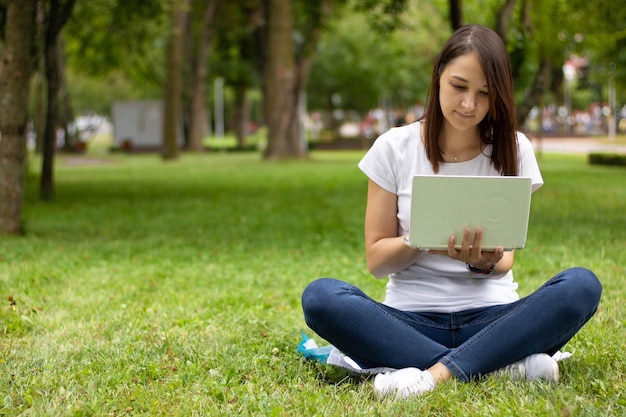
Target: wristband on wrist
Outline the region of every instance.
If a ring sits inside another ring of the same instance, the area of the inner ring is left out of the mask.
[[[483,275],[488,275],[492,273],[494,269],[496,264],[495,263],[491,263],[488,268],[485,269],[477,268],[468,263],[466,263],[466,267],[469,272],[470,272],[470,277],[472,274]]]

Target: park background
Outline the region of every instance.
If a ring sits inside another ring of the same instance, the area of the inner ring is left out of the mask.
[[[21,193],[9,200],[4,192],[0,206],[19,201],[19,231],[0,238],[0,410],[7,415],[504,415],[553,416],[624,415],[624,349],[625,195],[622,153],[626,142],[620,126],[624,101],[624,10],[607,1],[362,1],[175,1],[129,2],[110,0],[34,0],[37,25],[33,25],[32,72],[28,85],[27,128],[19,136],[2,129],[0,177],[7,178],[7,145],[16,143],[28,150],[13,174]],[[420,116],[435,53],[457,24],[483,23],[504,35],[514,63],[520,126],[532,136],[546,184],[534,197],[528,247],[518,253],[515,272],[524,296],[560,270],[577,264],[595,270],[605,287],[599,314],[564,348],[575,355],[562,363],[562,382],[557,386],[490,378],[475,384],[450,383],[425,396],[401,402],[377,400],[368,380],[303,360],[295,350],[305,326],[300,309],[300,294],[307,282],[324,275],[350,280],[380,300],[386,282],[372,278],[365,268],[362,229],[367,181],[355,166],[377,133]],[[163,113],[162,135],[151,148],[115,139],[114,104],[126,102],[161,102]],[[10,6],[27,2],[0,0],[3,36],[0,56],[8,50]],[[267,114],[295,117],[291,130],[281,131]],[[590,154],[608,154],[617,166],[590,164]],[[291,69],[290,78],[269,79],[269,68]],[[51,40],[46,26],[67,19]],[[12,85],[3,76],[0,95]],[[57,68],[60,82],[48,88]],[[2,107],[0,126],[10,119]],[[198,90],[200,113],[193,110]]]

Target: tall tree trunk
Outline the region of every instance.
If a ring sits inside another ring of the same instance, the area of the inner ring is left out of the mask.
[[[0,65],[0,224],[0,234],[19,234],[23,232],[22,211],[26,158],[26,130],[28,113],[29,85],[32,67],[31,56],[34,28],[35,0],[8,0],[6,3],[5,42],[1,51],[2,61]]]
[[[536,73],[531,86],[527,91],[522,101],[516,108],[518,124],[521,126],[531,109],[541,102],[541,98],[546,91],[549,91],[552,77],[553,64],[549,57],[542,57],[540,60],[540,67]]]
[[[294,136],[292,123],[296,118],[297,109],[296,96],[294,89],[296,85],[296,74],[294,53],[292,0],[268,0],[268,6],[267,59],[264,71],[265,88],[264,93],[264,108],[268,126],[268,144],[264,156],[269,159],[295,157],[302,157],[306,154],[301,148],[299,141],[299,135]]]
[[[289,125],[290,137],[296,138],[303,154],[306,152],[308,148],[306,141],[302,136],[305,132],[301,122],[303,116],[304,105],[306,98],[306,85],[313,60],[313,56],[307,56],[297,62],[296,73],[296,81],[293,90],[295,110],[292,114],[292,119]]]
[[[202,141],[206,133],[207,116],[206,99],[206,78],[208,71],[208,66],[207,61],[210,55],[214,33],[213,26],[214,20],[219,6],[220,0],[205,0],[205,7],[198,37],[198,42],[193,60],[191,82],[190,132],[189,133],[189,150],[199,151],[203,149]]]
[[[304,128],[302,125],[302,119],[304,115],[306,99],[306,87],[316,51],[325,21],[330,15],[332,7],[332,2],[327,0],[319,2],[319,10],[315,21],[310,26],[310,31],[307,36],[297,55],[296,64],[296,78],[293,90],[296,110],[292,115],[293,119],[290,124],[290,137],[297,138],[299,144],[302,152],[306,152],[308,148]]]
[[[64,132],[64,151],[73,151],[77,150],[78,140],[77,130],[71,128],[74,122],[75,117],[71,102],[71,99],[68,87],[66,74],[65,44],[62,34],[60,34],[57,42],[57,63],[59,67],[59,92],[58,97],[59,103],[59,116],[58,120],[60,125]]]
[[[453,31],[461,27],[463,24],[462,0],[449,0],[449,5],[450,19],[451,27]]]
[[[497,24],[496,31],[506,45],[507,43],[507,34],[509,26],[512,13],[513,13],[516,0],[506,0],[505,4],[501,8],[498,13],[497,20]]]
[[[167,49],[167,71],[164,96],[165,98],[163,114],[163,150],[162,155],[163,159],[177,159],[179,152],[179,137],[182,107],[182,62],[184,42],[184,35],[186,22],[189,10],[189,0],[178,0],[174,5],[172,13],[172,31]]]
[[[46,74],[48,82],[47,95],[48,93],[46,124],[44,131],[44,139],[42,169],[40,184],[40,198],[43,200],[50,200],[54,198],[54,182],[53,178],[54,166],[53,168],[56,142],[56,130],[58,118],[58,99],[61,75],[58,60],[58,35],[70,16],[75,0],[50,0],[48,16],[48,23],[46,31],[44,52],[46,61]]]
[[[518,125],[522,127],[531,109],[536,106],[542,107],[542,98],[546,91],[553,91],[556,79],[554,78],[555,63],[552,58],[546,55],[543,48],[539,48],[539,67],[535,73],[531,85],[527,88],[524,96],[521,102],[516,106]],[[528,43],[518,39],[513,45],[510,54],[514,79],[517,79],[521,73],[528,53]],[[534,3],[532,1],[522,0],[520,5],[519,28],[521,29],[517,36],[523,35],[526,38],[532,38],[533,34],[533,27],[531,17],[531,7]],[[559,64],[558,69],[558,73],[562,76],[561,66]]]
[[[37,153],[43,153],[43,149],[45,133],[45,122],[47,110],[46,101],[47,103],[47,83],[43,68],[45,65],[44,63],[41,68],[37,70],[33,78],[34,102],[33,113],[34,128],[36,136],[35,149]]]
[[[234,88],[234,110],[232,120],[237,141],[237,146],[240,148],[245,148],[247,144],[247,138],[250,110],[250,101],[247,92],[247,86],[244,84],[237,84],[233,86]]]
[[[35,129],[36,137],[35,149],[37,153],[42,153],[45,134],[45,121],[47,109],[47,83],[45,75],[45,58],[43,49],[46,29],[45,24],[46,14],[44,0],[35,0],[36,4],[36,13],[35,11],[36,27],[34,37],[36,62],[35,69],[35,74],[33,82],[34,92],[34,113],[33,117]]]
[[[47,84],[47,104],[44,133],[43,148],[42,169],[40,181],[40,198],[43,200],[52,200],[54,197],[54,156],[57,143],[58,96],[59,86],[59,70],[57,60],[57,50],[56,35],[51,35],[49,29],[45,41],[46,72]]]
[[[532,0],[522,0],[519,7],[519,20],[517,32],[515,39],[509,46],[509,54],[511,62],[513,76],[514,80],[518,79],[522,73],[527,58],[529,45],[528,39],[532,38],[533,34],[533,29],[530,14],[530,9]],[[499,19],[499,32],[505,32],[508,28],[508,21],[511,18],[504,16],[512,12],[513,6],[507,11],[508,4],[514,0],[509,0],[500,13],[504,19]],[[506,29],[505,27],[504,18],[507,20]]]

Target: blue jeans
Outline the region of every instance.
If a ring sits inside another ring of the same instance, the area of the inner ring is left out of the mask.
[[[302,294],[302,306],[307,325],[319,335],[358,363],[362,368],[385,367],[397,368],[414,367],[424,370],[441,361],[460,380],[466,382],[501,368],[534,353],[553,354],[566,344],[594,314],[599,304],[602,290],[600,282],[592,272],[583,268],[572,268],[558,274],[529,296],[512,303],[451,313],[406,312],[396,309],[375,301],[353,285],[331,278],[322,278],[311,283]]]

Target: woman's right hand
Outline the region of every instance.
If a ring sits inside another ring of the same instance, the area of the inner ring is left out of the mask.
[[[482,246],[483,230],[479,227],[474,232],[474,237],[472,241],[472,232],[470,228],[465,228],[460,249],[457,249],[457,239],[455,235],[451,235],[449,239],[447,251],[430,251],[429,253],[444,255],[456,260],[467,263],[477,268],[483,266],[487,267],[492,264],[498,263],[502,259],[504,252],[503,247],[498,247],[493,251],[483,251]]]
[[[460,249],[457,249],[457,239],[455,235],[450,236],[447,250],[435,251],[428,251],[432,254],[446,255],[453,259],[458,260],[479,269],[488,269],[491,265],[496,264],[494,271],[498,273],[504,273],[511,269],[513,262],[513,252],[504,252],[503,247],[498,247],[493,251],[486,251],[482,250],[483,230],[479,227],[474,232],[474,237],[472,241],[472,230],[469,228],[465,228]]]

